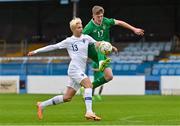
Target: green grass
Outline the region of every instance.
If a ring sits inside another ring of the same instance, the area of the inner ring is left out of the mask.
[[[50,98],[55,95],[37,95],[19,94],[21,95],[13,94],[0,94],[0,125],[180,125],[180,96],[158,96],[154,95],[140,96],[103,96],[103,101],[99,102],[94,102],[93,107],[96,114],[102,117],[102,120],[98,122],[90,121],[85,120],[84,116],[85,110],[84,102],[80,96],[75,96],[72,102],[58,105],[54,106],[47,107],[44,112],[44,119],[39,121],[36,117],[36,102],[40,100],[40,101],[45,100]]]

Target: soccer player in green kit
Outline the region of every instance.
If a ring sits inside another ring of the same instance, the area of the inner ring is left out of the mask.
[[[92,13],[93,17],[85,27],[83,31],[83,34],[87,34],[91,36],[93,38],[98,41],[105,41],[110,42],[110,29],[113,25],[117,25],[128,29],[132,30],[135,34],[143,36],[144,34],[144,30],[139,28],[134,27],[127,23],[123,21],[114,19],[112,18],[108,18],[104,17],[104,11],[103,7],[99,6],[94,6],[92,9]],[[104,84],[113,79],[113,75],[112,70],[108,64],[110,61],[110,59],[108,58],[97,50],[96,50],[94,45],[89,45],[88,50],[88,57],[90,58],[97,64],[95,68],[93,69],[99,69],[99,71],[94,72],[97,74],[96,72],[100,72],[99,77],[95,76],[96,80],[93,81],[93,89],[94,89]],[[103,65],[101,64],[103,60],[104,61],[105,61]],[[114,50],[117,51],[118,51],[116,47]],[[98,66],[100,67],[97,67]]]

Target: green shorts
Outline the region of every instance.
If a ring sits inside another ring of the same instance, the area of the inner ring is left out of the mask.
[[[96,45],[92,44],[88,46],[88,57],[96,63],[99,64],[98,53],[101,53],[99,52],[97,51],[95,46]],[[107,59],[106,55],[104,55],[104,60]],[[105,68],[110,67],[110,65],[109,65]],[[103,54],[101,54],[101,55],[102,55]]]

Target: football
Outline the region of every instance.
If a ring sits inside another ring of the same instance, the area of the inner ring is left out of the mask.
[[[102,43],[101,41],[99,48],[102,53],[106,55],[110,54],[112,51],[112,47],[111,43],[103,41]]]

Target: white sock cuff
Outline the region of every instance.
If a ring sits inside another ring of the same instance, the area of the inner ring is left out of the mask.
[[[84,96],[87,97],[92,97],[92,88],[85,88],[85,91]]]

